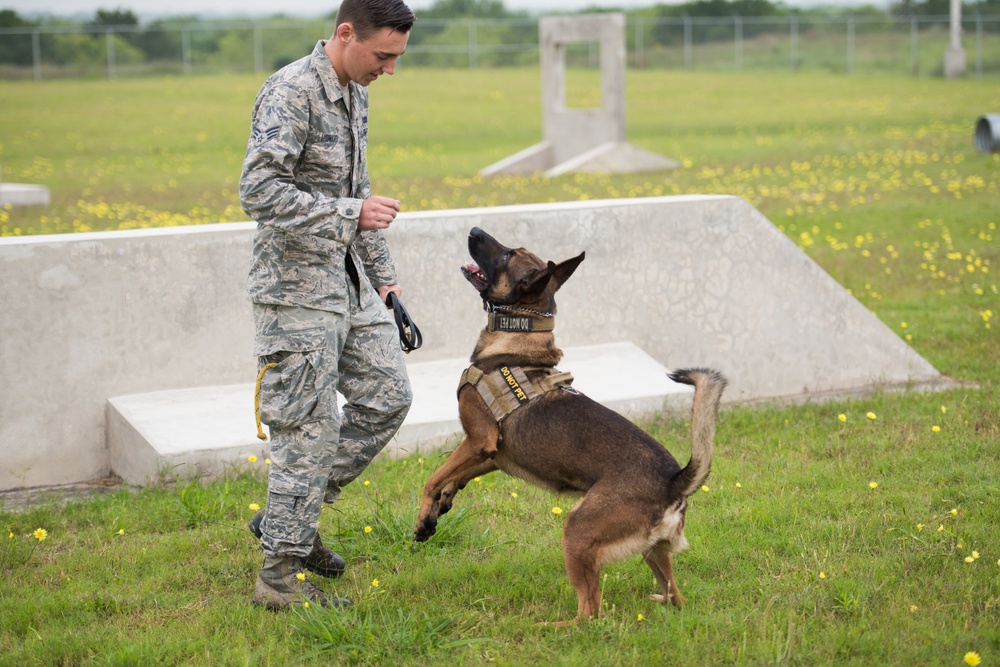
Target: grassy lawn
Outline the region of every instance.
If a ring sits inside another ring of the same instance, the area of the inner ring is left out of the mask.
[[[633,665],[643,664],[962,665],[966,652],[976,651],[985,665],[1000,665],[1000,279],[1000,154],[977,154],[971,138],[979,114],[1000,111],[1000,89],[993,82],[858,76],[629,71],[629,141],[683,161],[684,169],[660,173],[483,179],[477,170],[541,139],[538,74],[530,70],[403,70],[372,87],[370,163],[376,193],[400,197],[406,210],[696,193],[733,193],[748,199],[943,374],[971,382],[966,388],[931,394],[884,394],[816,405],[731,407],[722,412],[709,490],[692,497],[687,532],[692,547],[675,559],[678,583],[688,602],[682,610],[662,608],[646,598],[656,588],[647,567],[636,558],[605,569],[603,618],[563,631],[534,625],[575,615],[576,598],[565,577],[559,543],[561,517],[574,503],[496,473],[469,485],[428,544],[410,542],[421,486],[445,454],[378,462],[321,517],[322,534],[350,563],[344,579],[315,581],[357,604],[346,614],[311,608],[273,615],[248,604],[261,553],[244,524],[266,497],[266,463],[217,483],[117,492],[64,505],[43,501],[23,511],[0,510],[0,665],[500,664]],[[33,234],[244,220],[235,192],[258,77],[229,76],[84,82],[0,83],[0,161],[5,181],[44,183],[54,192],[51,207],[0,210],[0,235]],[[687,416],[663,414],[643,424],[681,460],[687,460]],[[583,72],[572,77],[574,99],[588,99],[597,81]]]

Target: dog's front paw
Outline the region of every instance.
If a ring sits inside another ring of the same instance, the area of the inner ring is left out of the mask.
[[[414,534],[414,542],[423,542],[428,540],[436,531],[436,520],[427,517],[422,520],[420,520]]]

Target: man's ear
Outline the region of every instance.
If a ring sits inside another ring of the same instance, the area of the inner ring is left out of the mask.
[[[354,31],[353,24],[349,22],[344,22],[335,27],[334,37],[342,42],[346,43],[350,41],[354,35]]]

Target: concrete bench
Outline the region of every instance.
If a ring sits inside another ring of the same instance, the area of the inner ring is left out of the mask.
[[[248,456],[258,456],[258,466],[267,456],[269,442],[257,439],[253,405],[254,387],[252,383],[154,392],[109,398],[107,420],[112,469],[129,484],[143,485],[160,480],[189,479],[199,475],[211,477],[249,465]],[[690,409],[692,388],[672,382],[661,364],[630,342],[567,348],[559,369],[573,373],[575,388],[624,415],[634,417],[666,409]],[[458,417],[456,392],[460,375],[470,362],[465,358],[407,363],[414,396],[412,407],[402,427],[380,456],[400,457],[445,446],[451,439],[456,446],[461,427]]]

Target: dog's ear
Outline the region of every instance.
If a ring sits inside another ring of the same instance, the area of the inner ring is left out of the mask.
[[[585,257],[585,251],[578,256],[557,264],[549,260],[547,267],[539,271],[521,288],[520,293],[526,296],[540,293],[551,283],[554,292],[558,290],[570,277]]]
[[[581,252],[578,256],[564,261],[556,266],[550,261],[548,269],[552,271],[552,275],[554,286],[554,290],[558,290],[571,276],[575,271],[579,265],[585,258],[585,252]]]

